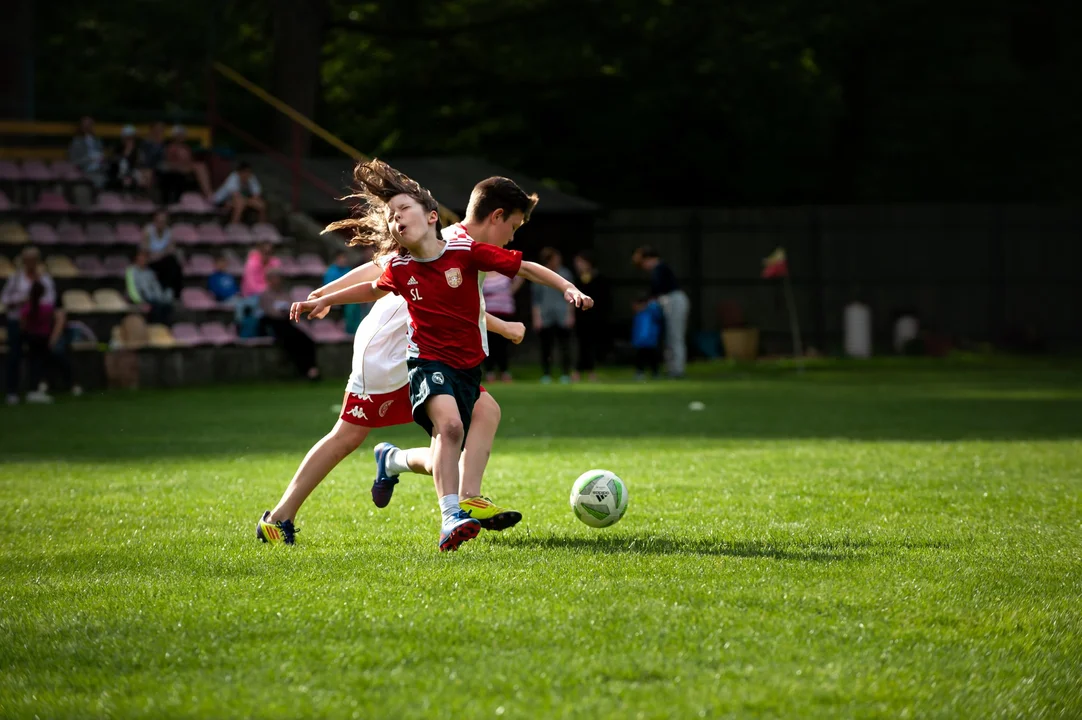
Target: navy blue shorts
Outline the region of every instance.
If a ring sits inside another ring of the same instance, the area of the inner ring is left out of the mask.
[[[450,395],[455,399],[464,428],[464,438],[468,435],[474,407],[480,395],[482,374],[481,366],[466,370],[459,370],[439,361],[418,359],[407,359],[409,393],[414,421],[423,428],[431,437],[433,433],[433,424],[428,415],[425,405],[429,398],[436,395]]]

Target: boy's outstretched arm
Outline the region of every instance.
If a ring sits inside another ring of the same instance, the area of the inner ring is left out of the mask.
[[[486,325],[489,330],[509,340],[516,345],[521,343],[524,337],[525,327],[523,323],[511,321],[506,321],[490,314],[486,312]]]
[[[551,287],[562,292],[566,300],[577,307],[588,309],[593,305],[593,299],[584,294],[572,283],[548,268],[533,262],[523,261],[517,275],[533,282]]]
[[[307,313],[310,319],[316,319],[326,314],[325,309],[336,305],[373,302],[386,295],[387,291],[378,289],[374,281],[360,283],[313,300],[293,303],[290,310],[290,320],[295,321],[299,320],[302,314]]]

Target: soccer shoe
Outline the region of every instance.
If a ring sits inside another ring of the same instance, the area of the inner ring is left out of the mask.
[[[522,519],[522,513],[493,504],[488,497],[474,497],[460,501],[460,506],[465,513],[479,522],[483,529],[500,531],[512,527]]]
[[[390,452],[398,449],[394,444],[384,442],[375,445],[374,452],[377,468],[377,476],[372,486],[371,492],[373,503],[380,508],[386,507],[392,498],[394,487],[399,481],[399,475],[388,475],[386,468],[387,458]]]
[[[257,523],[257,538],[265,543],[283,543],[289,545],[295,544],[295,533],[299,531],[294,527],[292,520],[287,520],[275,522],[269,521],[270,510],[267,510]]]
[[[440,540],[438,546],[440,552],[456,551],[461,544],[476,537],[480,532],[481,524],[464,512],[460,511],[454,518],[449,521],[445,522],[441,530]]]

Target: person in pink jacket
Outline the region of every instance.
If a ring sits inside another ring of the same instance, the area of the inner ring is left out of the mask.
[[[245,297],[261,295],[267,289],[267,281],[266,274],[268,270],[280,267],[281,261],[272,255],[272,247],[270,243],[263,243],[250,251],[247,257],[243,273],[241,287],[241,294]]]

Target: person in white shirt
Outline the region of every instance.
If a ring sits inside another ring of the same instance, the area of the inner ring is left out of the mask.
[[[0,294],[0,303],[6,310],[7,342],[8,346],[6,376],[7,404],[17,404],[19,400],[19,392],[22,355],[22,335],[20,321],[20,310],[29,301],[31,290],[35,282],[41,283],[44,288],[44,292],[41,303],[56,307],[56,294],[54,282],[41,265],[41,257],[37,248],[27,247],[22,251],[17,272],[6,281]]]
[[[222,185],[214,194],[213,200],[216,205],[231,210],[231,223],[239,223],[245,210],[250,208],[256,211],[259,222],[266,222],[266,205],[262,195],[262,188],[247,162],[240,162],[235,171],[230,174]]]

